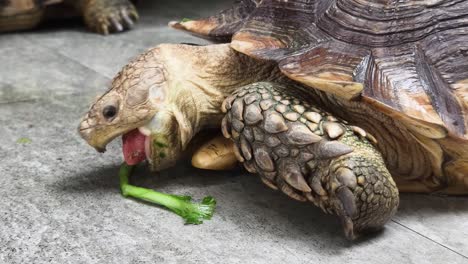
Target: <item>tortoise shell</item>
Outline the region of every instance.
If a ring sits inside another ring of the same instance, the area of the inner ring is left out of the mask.
[[[468,184],[468,148],[468,1],[446,0],[417,1],[413,0],[377,0],[333,0],[238,0],[233,7],[209,18],[171,23],[173,27],[218,42],[231,42],[231,48],[255,58],[277,61],[282,72],[290,78],[312,87],[348,100],[360,101],[399,121],[416,135],[415,139],[434,155],[433,166],[448,172]]]
[[[467,139],[468,83],[468,2],[452,0],[415,1],[411,0],[400,1],[388,0],[373,1],[325,0],[292,1],[264,0],[241,0],[232,8],[210,18],[173,24],[177,28],[184,29],[213,40],[224,41],[232,39],[232,47],[241,52],[260,59],[276,60],[284,74],[293,79],[318,89],[334,92],[350,98],[361,96],[363,100],[402,114],[422,126],[429,126],[431,136],[442,137],[447,131],[454,136]]]
[[[4,15],[5,16],[12,16],[17,14],[24,13],[30,11],[36,10],[42,7],[49,5],[61,3],[64,1],[62,0],[0,0],[0,14]]]

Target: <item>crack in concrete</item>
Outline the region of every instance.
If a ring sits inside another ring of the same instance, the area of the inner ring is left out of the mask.
[[[450,247],[439,242],[409,227],[397,221],[392,219],[391,221],[404,228],[426,239],[448,250],[468,260],[468,256],[466,256],[463,254],[455,250]]]

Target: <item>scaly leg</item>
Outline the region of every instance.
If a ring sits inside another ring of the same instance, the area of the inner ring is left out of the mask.
[[[395,213],[399,202],[398,190],[379,153],[369,141],[375,140],[363,130],[338,119],[310,104],[306,93],[295,87],[288,87],[272,83],[263,82],[252,84],[239,89],[223,103],[223,111],[227,113],[222,123],[223,134],[233,139],[235,143],[234,151],[239,161],[243,162],[249,172],[257,172],[264,183],[275,189],[279,189],[294,199],[301,201],[309,200],[326,212],[336,214],[340,217],[343,223],[345,234],[349,239],[353,239],[362,232],[381,228]]]
[[[120,32],[126,29],[130,29],[138,19],[138,14],[134,5],[128,0],[82,0],[74,1],[68,0],[68,2],[72,4],[82,13],[85,22],[90,29],[101,34],[107,35],[114,32]]]

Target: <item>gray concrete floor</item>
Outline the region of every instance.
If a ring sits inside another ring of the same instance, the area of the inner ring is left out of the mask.
[[[311,205],[299,203],[267,188],[257,178],[242,171],[223,173],[196,170],[185,164],[157,175],[151,174],[142,167],[138,172],[136,184],[175,194],[189,194],[199,199],[206,195],[213,195],[218,201],[217,211],[212,220],[198,226],[184,225],[178,216],[161,208],[121,197],[118,186],[117,171],[122,159],[119,142],[114,142],[106,154],[98,154],[80,139],[76,132],[77,122],[95,96],[106,90],[112,77],[130,59],[146,49],[160,43],[205,42],[166,27],[167,21],[187,17],[204,16],[228,5],[229,1],[160,1],[145,1],[142,6],[142,21],[135,30],[126,33],[104,37],[87,32],[80,24],[48,27],[32,32],[1,35],[0,40],[0,203],[0,263],[320,263],[468,263],[468,198],[419,195],[402,195],[399,212],[382,232],[364,240],[352,243],[345,240],[337,219],[323,214]],[[27,137],[31,142],[18,142]]]

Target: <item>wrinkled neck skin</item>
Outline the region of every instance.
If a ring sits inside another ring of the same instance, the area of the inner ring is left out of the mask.
[[[260,81],[276,80],[282,78],[280,72],[275,63],[264,61],[259,61],[231,49],[228,44],[192,47],[194,46],[179,46],[175,49],[161,49],[162,52],[173,52],[177,54],[178,59],[167,61],[165,66],[178,78],[176,86],[180,88],[170,94],[177,109],[173,111],[180,126],[181,133],[182,149],[185,149],[188,143],[195,134],[204,129],[211,128],[219,128],[223,115],[221,111],[221,105],[225,98],[230,95],[238,88],[248,84]],[[184,54],[185,49],[188,53]]]

